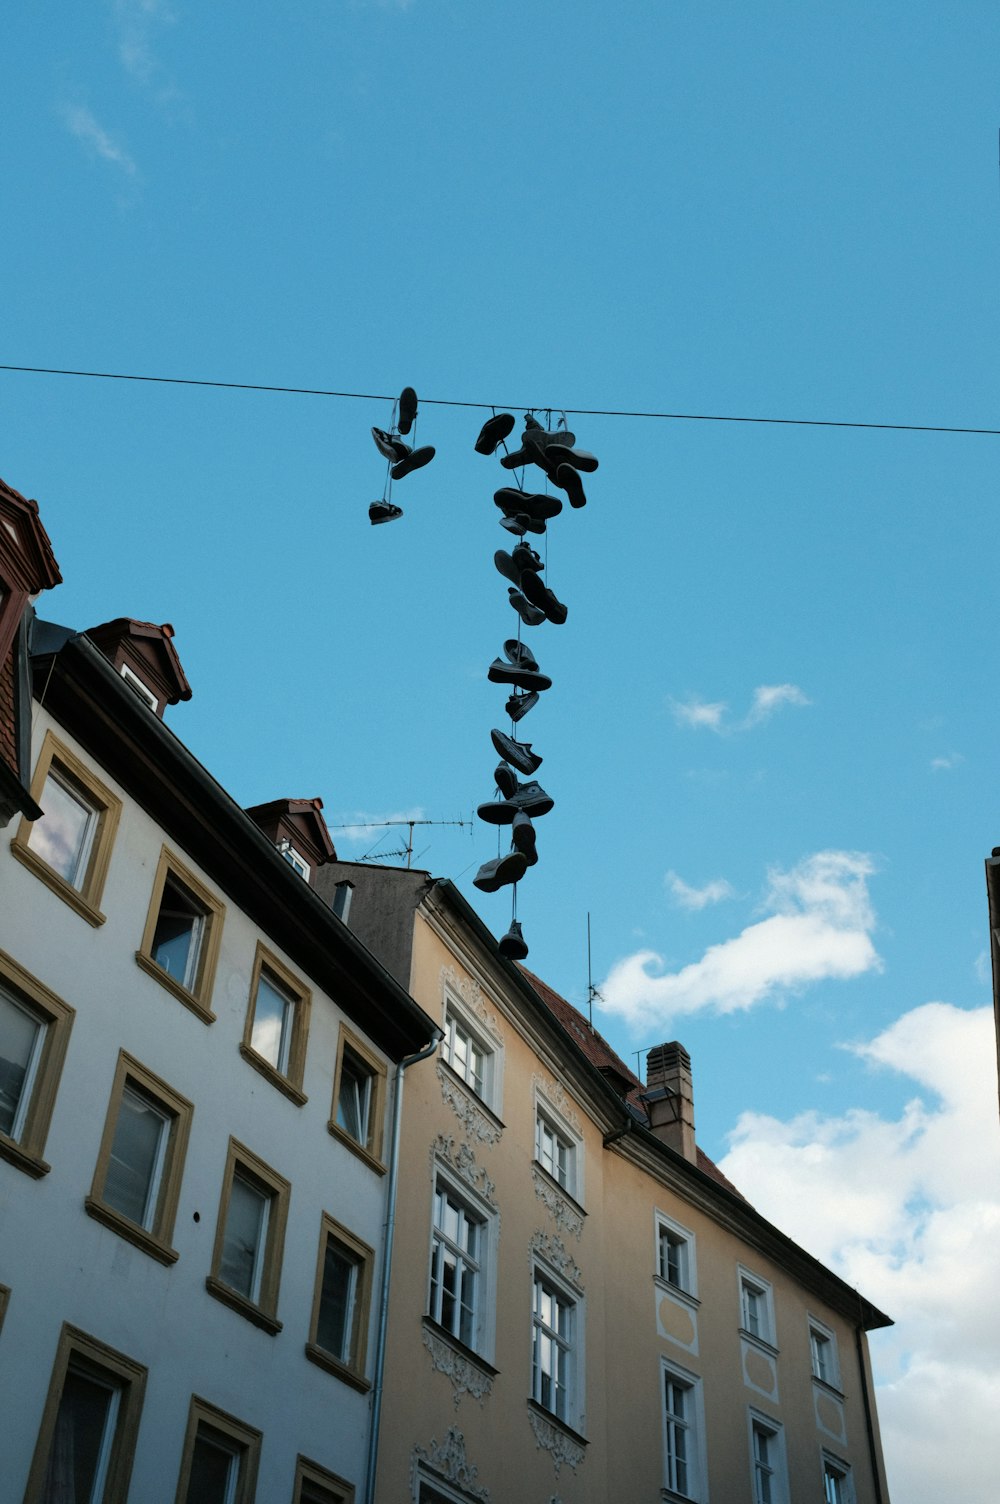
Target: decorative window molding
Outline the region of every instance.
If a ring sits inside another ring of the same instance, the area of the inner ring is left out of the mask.
[[[490,1488],[478,1484],[478,1467],[467,1460],[464,1434],[456,1427],[451,1426],[440,1443],[433,1438],[427,1447],[416,1445],[411,1455],[411,1496],[415,1504],[472,1504],[490,1504]]]
[[[783,1425],[768,1416],[749,1408],[748,1413],[748,1433],[752,1504],[788,1504],[788,1478]]]
[[[437,1074],[441,1087],[443,1101],[452,1108],[467,1134],[484,1144],[492,1146],[498,1143],[502,1137],[503,1125],[470,1091],[443,1060],[439,1059],[437,1063]]]
[[[457,1409],[463,1396],[467,1394],[482,1406],[483,1401],[492,1394],[494,1377],[497,1371],[476,1353],[464,1350],[458,1340],[438,1326],[428,1317],[424,1317],[422,1336],[423,1344],[430,1355],[433,1369],[446,1375],[452,1383],[454,1404]]]
[[[227,1504],[253,1504],[262,1440],[261,1432],[197,1396],[192,1396],[182,1456],[175,1504],[187,1504],[199,1482],[200,1470],[207,1466],[216,1474],[221,1460],[225,1460],[224,1498]]]
[[[702,1382],[700,1376],[661,1358],[663,1409],[664,1483],[662,1498],[671,1501],[700,1501],[707,1498],[707,1453]]]
[[[855,1504],[855,1493],[851,1468],[849,1464],[833,1454],[823,1450],[822,1459],[825,1504]]]
[[[495,1349],[499,1217],[494,1203],[484,1198],[468,1177],[460,1184],[447,1165],[438,1160],[434,1168],[430,1262],[427,1315],[444,1337],[454,1339],[461,1348],[491,1364]]]
[[[206,1024],[215,1020],[210,1004],[225,911],[224,905],[200,879],[164,846],[157,866],[143,937],[135,958],[140,967],[171,993]]]
[[[356,1035],[342,1025],[339,1039],[329,1131],[374,1170],[384,1175],[386,1167],[382,1159],[387,1072],[385,1063]]]
[[[557,1226],[560,1230],[577,1239],[581,1237],[584,1219],[584,1213],[547,1175],[541,1166],[533,1163],[531,1168],[532,1178],[535,1194],[552,1216]]]
[[[471,979],[460,977],[453,967],[447,966],[441,970],[443,1036],[440,1056],[474,1095],[498,1118],[502,1112],[503,1090],[504,1035],[495,1012],[488,1010],[478,983]]]
[[[566,1425],[551,1417],[533,1402],[529,1401],[527,1413],[537,1448],[546,1451],[550,1454],[557,1478],[562,1466],[568,1465],[574,1473],[585,1459],[587,1441],[583,1438],[572,1435]]]
[[[535,1230],[529,1243],[529,1262],[533,1268],[536,1257],[541,1259],[557,1272],[561,1279],[572,1285],[577,1294],[583,1294],[583,1274],[559,1236],[552,1236],[541,1230]]]
[[[276,1316],[285,1230],[291,1185],[251,1151],[230,1137],[210,1273],[205,1282],[210,1293],[273,1336],[283,1328]]]
[[[300,1454],[296,1461],[295,1484],[292,1504],[354,1504],[355,1496],[354,1486],[342,1478]]]
[[[584,1147],[579,1118],[565,1092],[549,1083],[547,1089],[537,1074],[533,1079],[534,1086],[535,1138],[534,1153],[535,1161],[565,1195],[581,1209],[584,1198]]]
[[[75,1011],[34,977],[6,952],[0,950],[0,1028],[5,1036],[4,1048],[8,1055],[4,1077],[0,1084],[0,1156],[36,1179],[46,1174],[50,1168],[43,1155]]]
[[[532,1085],[533,1093],[544,1098],[564,1122],[574,1137],[580,1139],[583,1133],[581,1120],[576,1110],[574,1101],[560,1082],[546,1075],[534,1073],[532,1077]]]
[[[11,842],[11,853],[82,917],[96,927],[106,922],[100,906],[122,807],[121,801],[80,758],[48,731],[45,735],[30,788],[31,799],[44,810],[43,817],[32,822],[24,815]]]
[[[496,1209],[495,1184],[488,1174],[485,1168],[476,1164],[475,1153],[471,1146],[465,1142],[457,1143],[452,1135],[438,1134],[431,1147],[431,1163],[443,1162],[484,1200],[491,1208]]]
[[[548,1258],[544,1263],[536,1256],[532,1261],[532,1356],[530,1401],[546,1415],[570,1431],[575,1444],[583,1443],[585,1407],[585,1316],[583,1295],[579,1284],[570,1284],[563,1271]]]
[[[120,1051],[91,1191],[84,1203],[89,1214],[163,1264],[172,1264],[179,1257],[171,1244],[193,1109],[193,1105],[126,1052]]]
[[[52,1496],[49,1485],[51,1462],[58,1436],[87,1437],[92,1463],[85,1476],[75,1479],[89,1497],[101,1498],[102,1504],[125,1504],[132,1470],[147,1374],[146,1367],[65,1322],[60,1333],[53,1370],[23,1504],[41,1504]]]
[[[311,990],[259,941],[255,955],[244,1034],[240,1049],[243,1058],[285,1095],[301,1107],[308,1100],[302,1089],[303,1085],[311,1006]]]
[[[365,1376],[367,1343],[375,1251],[323,1212],[319,1255],[306,1355],[312,1361],[363,1392],[367,1392],[371,1385]]]

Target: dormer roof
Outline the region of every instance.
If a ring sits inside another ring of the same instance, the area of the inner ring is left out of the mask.
[[[311,799],[278,799],[249,808],[245,811],[264,833],[298,867],[291,854],[297,855],[308,869],[303,875],[310,882],[314,869],[336,859],[335,849],[322,813],[323,801],[319,797]]]
[[[190,700],[192,692],[174,645],[174,627],[168,623],[160,625],[129,618],[117,618],[87,630],[86,634],[132,686],[137,688],[132,679],[138,679],[151,696],[150,709],[162,719],[165,705]]]
[[[25,497],[0,479],[0,554],[3,560],[3,571],[12,588],[32,595],[61,583],[62,577],[47,533],[40,519],[37,501]]]

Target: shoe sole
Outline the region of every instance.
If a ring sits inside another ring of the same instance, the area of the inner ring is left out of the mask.
[[[525,668],[534,672],[538,672],[538,665],[537,661],[529,648],[518,640],[513,638],[505,640],[503,647],[504,653],[509,662],[517,667]]]
[[[571,507],[579,509],[585,506],[587,500],[580,477],[579,473],[573,465],[568,463],[561,463],[556,468],[552,478],[555,484],[567,492]]]
[[[494,747],[500,757],[524,774],[530,776],[536,772],[543,760],[541,756],[533,753],[530,749],[530,744],[521,744],[495,729],[490,732]],[[512,799],[516,793],[517,783],[515,779],[514,786],[508,791],[498,784],[506,799]]]
[[[403,516],[403,509],[393,506],[383,515],[379,516],[373,515],[372,508],[369,508],[369,520],[372,525],[379,525],[397,520]]]
[[[416,392],[412,387],[405,387],[402,392],[399,399],[399,406],[398,429],[401,434],[408,434],[416,417],[418,401]]]
[[[536,626],[546,620],[545,611],[530,604],[520,591],[510,587],[509,592],[510,603],[526,626]]]
[[[519,688],[541,692],[551,687],[552,681],[549,677],[539,672],[526,669],[515,665],[503,663],[499,660],[495,660],[488,670],[488,678],[491,683],[510,684]]]
[[[472,884],[482,891],[493,892],[506,885],[517,882],[523,876],[528,864],[522,852],[513,851],[495,863],[484,863]],[[486,877],[482,876],[485,868],[493,868]]]
[[[563,624],[567,618],[568,608],[557,599],[551,589],[545,585],[537,575],[523,575],[521,589],[527,600],[545,613],[546,618],[554,624]]]
[[[542,493],[527,493],[514,488],[504,487],[495,492],[494,499],[496,505],[508,516],[526,516],[534,522],[545,522],[560,514],[563,505],[560,498],[546,495]]]
[[[483,426],[474,446],[476,452],[486,455],[492,455],[501,441],[507,438],[515,426],[516,420],[512,414],[499,414],[488,420]]]
[[[397,464],[393,466],[390,472],[394,480],[400,480],[413,471],[422,467],[430,462],[434,457],[436,452],[434,446],[426,446],[419,449],[414,450]]]
[[[548,447],[547,458],[556,466],[561,463],[567,463],[577,470],[586,473],[592,473],[599,468],[599,462],[596,456],[586,451],[579,451],[564,445],[556,444]]]

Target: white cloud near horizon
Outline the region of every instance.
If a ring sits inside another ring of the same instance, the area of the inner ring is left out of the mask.
[[[930,764],[931,769],[935,771],[951,770],[963,762],[965,758],[960,754],[954,752],[944,756],[938,756],[931,759]]]
[[[741,1114],[720,1167],[762,1213],[896,1320],[894,1328],[870,1334],[890,1492],[910,1504],[936,1504],[945,1497],[986,1504],[996,1495],[995,1430],[1000,1397],[1000,1303],[996,1298],[996,1249],[1000,1236],[1000,1139],[997,1122],[996,1052],[991,1007],[968,1010],[933,1001],[910,1010],[870,1042],[849,1047],[866,1065],[911,1079],[919,1090],[895,1118],[852,1106],[833,1116],[812,1110],[787,1120],[756,1113]],[[941,1446],[942,1402],[946,1406],[948,1445]]]
[[[136,163],[125,150],[97,121],[90,110],[81,105],[70,105],[64,109],[63,116],[70,133],[95,155],[117,167],[132,178],[137,174]]]
[[[706,702],[695,696],[684,702],[671,699],[669,703],[677,723],[695,729],[708,729],[720,735],[728,735],[753,729],[770,719],[779,708],[788,705],[802,707],[811,705],[811,701],[798,686],[790,683],[772,685],[760,685],[754,689],[750,707],[742,720],[734,724],[728,721],[729,706],[727,702]]]
[[[383,812],[357,811],[349,813],[342,822],[329,826],[336,846],[340,842],[356,843],[370,842],[373,836],[403,837],[403,845],[409,836],[408,821],[423,821],[426,817],[423,807],[417,807],[407,810]],[[389,845],[400,845],[399,840],[390,840]]]
[[[675,872],[671,870],[665,875],[665,883],[675,903],[681,908],[694,911],[699,911],[710,905],[734,896],[734,889],[726,879],[714,879],[699,888],[689,885]]]
[[[674,1018],[706,1010],[721,1014],[747,1009],[774,996],[801,990],[805,985],[829,979],[850,979],[881,968],[882,963],[870,936],[876,924],[866,882],[875,869],[871,857],[863,853],[829,850],[808,856],[788,871],[771,870],[764,908],[771,911],[765,917],[745,927],[738,935],[709,947],[700,959],[673,973],[663,971],[663,958],[651,948],[638,951],[616,963],[601,985],[605,1010],[623,1017],[633,1027],[665,1026]]]

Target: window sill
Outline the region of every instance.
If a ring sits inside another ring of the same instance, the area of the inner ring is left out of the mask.
[[[481,1110],[497,1129],[502,1131],[506,1125],[489,1104],[444,1058],[440,1056],[439,1063],[450,1082],[454,1083],[468,1099],[472,1103]]]
[[[664,1504],[697,1504],[697,1500],[698,1496],[694,1496],[680,1493],[668,1487],[662,1487],[660,1493],[660,1497]]]
[[[84,1200],[85,1209],[90,1216],[162,1264],[169,1266],[176,1262],[179,1256],[177,1251],[120,1213],[88,1195]]]
[[[681,1286],[675,1284],[659,1275],[654,1275],[654,1283],[659,1289],[676,1297],[684,1304],[695,1310],[700,1308],[701,1300],[695,1295]]]
[[[135,956],[137,964],[192,1012],[206,1025],[215,1022],[215,1016],[209,1008],[192,993],[172,977],[148,955],[141,951],[136,951]]]
[[[54,893],[91,925],[97,927],[105,923],[107,917],[82,894],[58,874],[29,847],[15,839],[11,841],[12,854]]]
[[[825,1393],[838,1400],[845,1401],[845,1393],[835,1384],[828,1380],[824,1380],[813,1373],[812,1378],[813,1383],[821,1392]]]
[[[740,1337],[763,1352],[775,1358],[779,1357],[779,1349],[765,1338],[755,1334],[741,1326],[739,1330]]]
[[[426,1313],[422,1318],[422,1324],[425,1329],[454,1350],[456,1354],[491,1378],[497,1377],[500,1371],[481,1354],[467,1345]]]
[[[240,1043],[239,1050],[243,1059],[296,1105],[302,1107],[309,1099],[297,1086],[279,1072],[273,1065],[244,1042]]]
[[[211,1295],[225,1304],[249,1321],[272,1335],[279,1333],[283,1327],[283,1323],[254,1304],[238,1292],[225,1285],[214,1276],[208,1275],[205,1282],[206,1288]]]
[[[50,1171],[50,1165],[39,1156],[34,1155],[5,1135],[0,1134],[0,1156],[33,1178],[40,1179]]]
[[[529,1410],[553,1425],[578,1445],[585,1448],[589,1445],[588,1439],[572,1427],[563,1419],[529,1396],[527,1402]]]
[[[554,1191],[560,1195],[583,1219],[587,1216],[587,1211],[570,1190],[561,1184],[544,1166],[536,1157],[532,1162],[532,1167]]]
[[[387,1168],[385,1164],[346,1132],[336,1122],[331,1120],[327,1126],[330,1134],[355,1154],[370,1168],[380,1175],[384,1175]]]
[[[371,1382],[330,1353],[315,1343],[307,1343],[304,1350],[307,1358],[312,1362],[334,1376],[362,1393],[368,1393],[371,1388]]]

